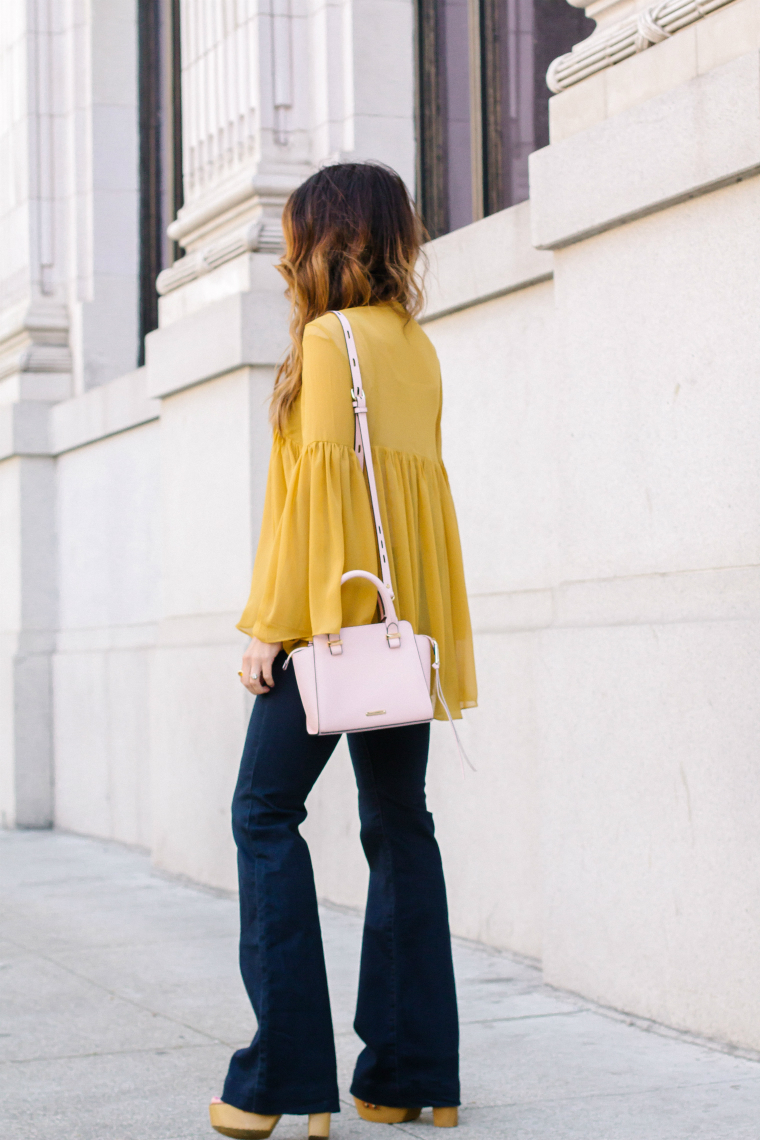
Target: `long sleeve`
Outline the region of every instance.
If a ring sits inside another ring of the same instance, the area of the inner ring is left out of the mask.
[[[267,642],[291,642],[338,630],[344,625],[370,622],[377,602],[371,585],[353,581],[341,589],[340,578],[347,569],[377,570],[374,531],[364,477],[353,449],[353,411],[350,396],[350,373],[346,356],[321,330],[307,328],[304,338],[303,384],[300,399],[301,444],[277,438],[272,449],[260,540],[255,563],[250,597],[238,628]]]

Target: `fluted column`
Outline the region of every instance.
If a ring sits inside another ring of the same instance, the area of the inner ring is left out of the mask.
[[[4,77],[4,96],[0,101],[0,167],[4,171],[0,201],[0,826],[44,827],[52,823],[52,772],[50,660],[55,628],[55,528],[52,460],[47,453],[46,412],[50,404],[68,395],[70,386],[69,316],[65,302],[60,206],[56,203],[54,158],[55,106],[52,15],[49,0],[30,0],[4,6],[0,27],[0,72]]]
[[[384,0],[383,4],[368,4],[359,0],[239,0],[233,5],[221,0],[181,0],[184,205],[167,232],[187,253],[158,276],[158,292],[166,294],[236,257],[254,251],[272,253],[281,247],[281,210],[290,191],[324,162],[375,158],[396,167],[412,188],[414,167],[413,84],[413,8],[411,0]],[[368,43],[373,44],[373,68],[366,67]]]
[[[168,234],[185,248],[187,255],[159,276],[158,290],[164,294],[207,270],[246,251],[278,249],[281,243],[280,214],[288,193],[310,172],[305,84],[294,69],[294,17],[290,0],[240,0],[233,6],[218,0],[181,0],[182,61],[183,169],[184,204]]]
[[[71,365],[68,344],[68,320],[61,276],[62,244],[60,206],[56,204],[54,163],[54,110],[58,93],[54,89],[50,0],[29,0],[22,4],[11,4],[0,23],[0,69],[5,77],[7,98],[0,100],[0,163],[11,175],[4,180],[0,214],[0,384],[8,377],[16,398],[60,399],[68,393]]]

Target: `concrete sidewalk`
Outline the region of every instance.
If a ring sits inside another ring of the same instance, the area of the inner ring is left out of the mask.
[[[230,1051],[249,1040],[255,1025],[236,969],[237,909],[235,901],[157,876],[144,856],[114,845],[54,833],[0,832],[1,921],[0,934],[0,1048],[2,1091],[0,1138],[7,1140],[209,1140],[206,1102],[220,1091]],[[462,1026],[462,1107],[461,1140],[695,1140],[756,1140],[760,1135],[760,1064],[683,1040],[642,1030],[543,986],[539,971],[499,954],[459,942],[455,948]],[[359,1121],[348,1096],[349,1077],[359,1044],[351,1029],[361,926],[357,916],[324,908],[323,922],[345,1109],[333,1122],[333,1140],[378,1140],[379,1126]],[[303,1118],[284,1118],[274,1135],[280,1140],[306,1140]],[[396,1132],[433,1139],[431,1115],[425,1112],[419,1124],[396,1126]]]

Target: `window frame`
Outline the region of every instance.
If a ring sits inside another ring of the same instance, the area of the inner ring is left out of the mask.
[[[176,259],[179,249],[167,236],[166,230],[183,203],[180,26],[180,0],[138,0],[137,20],[138,44],[139,199],[138,340],[138,367],[145,363],[145,336],[158,327],[158,297],[155,281],[159,273]]]
[[[501,106],[505,84],[511,80],[502,74],[512,49],[519,60],[521,30],[519,25],[508,34],[503,26],[499,0],[467,0],[469,39],[470,170],[472,183],[472,222],[520,202],[520,163],[525,158],[512,158],[511,178],[507,168],[505,146],[516,156],[527,139],[520,139],[520,111],[518,103],[515,128],[507,118],[515,109]],[[431,239],[451,232],[448,197],[446,68],[443,61],[445,0],[415,0],[416,155],[416,194],[422,218]],[[582,10],[569,6],[548,15],[545,6],[554,0],[532,0],[531,14],[533,30],[532,85],[533,141],[537,149],[548,143],[548,102],[550,94],[545,82],[545,71],[554,56],[569,49],[567,32],[573,24],[573,43],[579,42],[595,27]],[[506,34],[518,36],[516,47],[499,41]]]

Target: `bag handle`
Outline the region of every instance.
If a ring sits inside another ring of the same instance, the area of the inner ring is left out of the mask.
[[[380,600],[381,616],[386,628],[386,635],[390,648],[397,648],[400,644],[400,637],[399,626],[393,601],[393,594],[379,578],[369,572],[361,570],[353,570],[343,574],[341,581],[341,586],[348,581],[353,579],[362,578],[369,581],[375,586]]]
[[[356,423],[355,434],[355,448],[361,468],[366,461],[367,474],[379,553],[382,582],[391,599],[395,597],[392,587],[386,545],[381,518],[367,422],[367,408],[356,347],[350,323],[341,311],[331,310],[339,319],[344,333],[352,379],[352,387],[351,392]]]

